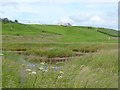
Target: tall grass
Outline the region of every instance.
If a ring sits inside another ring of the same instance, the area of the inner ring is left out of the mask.
[[[66,62],[62,64],[61,69],[57,69],[55,65],[49,64],[41,64],[35,65],[35,67],[30,68],[32,71],[27,73],[26,69],[28,68],[26,63],[21,64],[17,61],[15,61],[7,59],[3,60],[3,87],[20,87],[20,85],[21,85],[19,80],[22,80],[22,78],[25,78],[24,85],[23,83],[22,87],[33,88],[51,88],[49,87],[55,88],[53,87],[60,88],[69,88],[67,87],[76,88],[96,88],[94,87],[101,88],[114,88],[118,87],[118,83],[117,85],[118,79],[118,68],[117,50],[110,50],[109,54],[108,52],[103,50],[99,52],[93,54],[89,54],[86,56],[82,56],[84,57],[77,58],[71,61]],[[25,77],[21,77],[20,75],[21,69],[23,73],[24,71],[25,73]],[[32,72],[33,71],[35,71],[36,73],[37,74],[32,74]],[[60,71],[64,73],[62,73],[60,75]]]

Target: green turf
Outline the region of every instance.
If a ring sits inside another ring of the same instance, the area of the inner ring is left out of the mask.
[[[61,26],[41,25],[32,25],[16,24],[3,24],[3,35],[11,35],[22,36],[20,35],[26,36],[27,39],[27,35],[29,36],[31,35],[30,39],[31,38],[35,39],[34,35],[39,36],[41,36],[41,39],[45,39],[45,40],[49,38],[51,38],[50,41],[54,40],[55,43],[55,41],[60,42],[114,42],[118,40],[116,40],[110,39],[109,41],[109,36],[107,35],[105,35],[96,31],[98,30],[95,28],[90,29],[87,27],[74,26],[70,27]],[[115,34],[115,33],[113,30],[109,31],[110,33],[114,32],[113,34]],[[105,30],[106,32],[105,28],[103,31]]]

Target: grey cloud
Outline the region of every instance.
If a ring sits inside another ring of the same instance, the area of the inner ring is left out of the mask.
[[[84,14],[86,15],[82,14],[80,15],[70,16],[70,20],[71,19],[75,22],[86,22],[86,20],[89,20],[91,16],[91,15]]]
[[[0,5],[1,6],[3,7],[8,6],[15,6],[19,3],[15,2],[1,2]]]

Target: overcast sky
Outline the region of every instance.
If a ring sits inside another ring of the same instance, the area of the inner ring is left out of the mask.
[[[23,23],[35,23],[56,24],[60,22],[69,22],[73,24],[73,25],[88,26],[95,26],[100,27],[113,28],[117,29],[118,25],[117,14],[118,16],[118,0],[80,0],[0,0],[0,17],[4,18],[5,17],[6,17],[13,20],[17,19],[19,21]]]

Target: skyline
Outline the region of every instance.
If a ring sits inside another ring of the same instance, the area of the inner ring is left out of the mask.
[[[91,26],[109,28],[114,29],[118,29],[118,4],[116,0],[110,0],[110,2],[106,1],[108,0],[102,1],[101,2],[98,0],[96,3],[95,0],[92,0],[92,2],[86,1],[83,2],[79,0],[67,0],[64,2],[65,1],[56,0],[59,2],[55,2],[54,0],[34,0],[34,1],[32,0],[24,2],[23,0],[20,2],[16,0],[9,0],[9,2],[5,0],[0,0],[0,17],[3,18],[7,17],[8,18],[13,20],[17,19],[19,22],[24,23],[30,23],[37,24],[35,23],[48,24],[57,24],[60,22],[69,22],[74,26]]]

